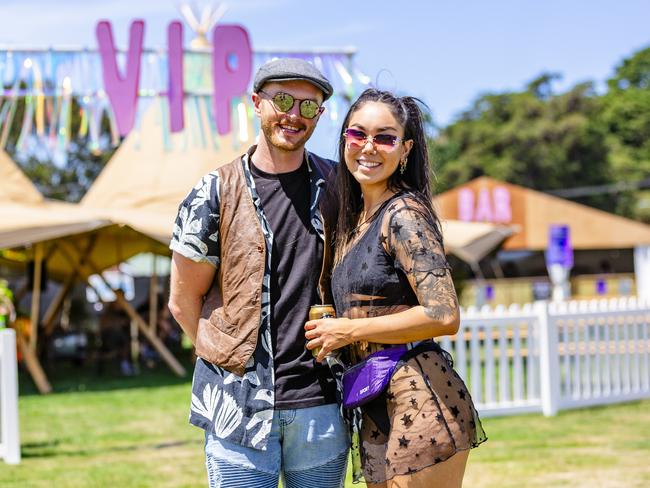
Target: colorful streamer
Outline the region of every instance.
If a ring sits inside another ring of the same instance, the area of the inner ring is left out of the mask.
[[[17,145],[18,151],[30,151],[32,147],[39,146],[54,153],[66,152],[74,136],[85,140],[92,152],[97,154],[111,146],[117,146],[121,141],[116,125],[115,115],[104,91],[101,62],[98,52],[86,49],[58,51],[53,49],[21,51],[22,50],[0,50],[0,78],[5,88],[0,93],[0,147],[6,147],[11,131],[15,126],[17,109],[24,105],[24,114],[20,122]],[[212,98],[216,89],[212,84],[211,55],[206,51],[185,51],[183,64],[185,92],[186,126],[181,140],[186,144],[218,150],[221,140],[217,132]],[[328,116],[322,120],[334,124],[339,124],[340,114],[359,90],[370,83],[370,79],[356,68],[350,55],[342,53],[303,53],[263,52],[253,55],[253,73],[263,63],[279,57],[299,57],[313,63],[329,78],[335,88],[335,95],[327,102]],[[142,115],[151,103],[160,104],[164,148],[172,149],[167,98],[168,68],[167,52],[161,51],[148,51],[144,56],[139,91],[140,96],[134,126],[136,131],[142,130]],[[254,133],[259,133],[259,122],[255,115],[248,95],[232,100],[232,144],[238,147],[250,138],[251,126]],[[102,134],[102,121],[108,119],[109,134]],[[81,120],[78,126],[71,121],[78,116]]]

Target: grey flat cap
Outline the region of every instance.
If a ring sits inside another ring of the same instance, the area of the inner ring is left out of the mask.
[[[253,87],[254,92],[258,92],[265,83],[275,81],[305,80],[323,91],[325,101],[332,95],[333,89],[326,77],[315,67],[310,63],[304,60],[296,58],[280,58],[266,63],[260,67],[255,76]]]

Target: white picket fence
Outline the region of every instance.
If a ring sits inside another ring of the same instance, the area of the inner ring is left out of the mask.
[[[14,329],[1,329],[0,334],[0,458],[9,464],[16,464],[20,462],[21,455],[20,450],[18,408],[18,390],[16,356],[16,338]]]
[[[574,301],[557,303],[539,302],[522,306],[470,308],[461,312],[461,326],[457,336],[441,338],[440,344],[453,355],[456,370],[467,383],[477,408],[483,417],[533,412],[541,412],[545,415],[554,415],[558,410],[650,398],[650,303],[631,298],[610,300]]]

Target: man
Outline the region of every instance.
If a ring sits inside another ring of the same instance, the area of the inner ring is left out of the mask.
[[[310,305],[320,303],[324,293],[317,283],[323,267],[324,238],[322,216],[326,182],[334,164],[307,152],[304,147],[324,109],[321,105],[334,91],[326,78],[310,64],[300,59],[277,59],[262,66],[255,76],[252,99],[254,110],[261,123],[260,142],[240,158],[206,175],[181,203],[170,247],[173,251],[169,309],[196,346],[197,359],[193,380],[190,422],[206,430],[206,462],[210,487],[276,487],[281,473],[285,488],[343,487],[348,453],[349,436],[335,399],[335,386],[326,366],[317,363],[305,346],[304,327]]]

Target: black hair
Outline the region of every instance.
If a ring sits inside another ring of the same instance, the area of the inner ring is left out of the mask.
[[[338,146],[339,169],[337,176],[337,189],[339,203],[335,242],[337,255],[351,239],[363,206],[361,187],[345,165],[345,151],[346,141],[344,133],[348,126],[351,116],[367,102],[385,103],[404,130],[403,140],[413,140],[413,145],[409,153],[406,167],[403,173],[397,168],[388,180],[388,188],[394,192],[409,191],[430,215],[438,233],[440,228],[438,218],[433,208],[430,181],[432,176],[426,141],[422,107],[426,108],[426,104],[416,98],[407,96],[398,97],[389,92],[370,88],[365,90],[351,106],[346,115],[342,125]]]

